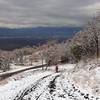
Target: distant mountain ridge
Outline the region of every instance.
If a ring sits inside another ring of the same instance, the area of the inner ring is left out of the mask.
[[[10,38],[10,37],[13,38],[26,38],[24,37],[29,38],[33,38],[31,37],[35,38],[40,37],[46,38],[44,37],[53,37],[51,36],[57,37],[57,36],[61,38],[62,37],[67,37],[72,36],[72,35],[80,30],[80,27],[38,27],[34,28],[22,28],[16,29],[4,28],[0,28],[0,38],[6,37],[7,39],[7,37]]]
[[[16,29],[4,28],[0,28],[0,49],[10,50],[18,48],[29,45],[29,46],[36,45],[43,43],[45,43],[48,39],[52,38],[54,39],[61,40],[61,41],[71,37],[75,35],[74,34],[81,30],[81,28],[79,27],[38,27],[34,28],[20,28]]]

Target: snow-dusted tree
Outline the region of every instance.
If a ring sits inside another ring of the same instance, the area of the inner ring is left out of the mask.
[[[45,63],[46,58],[46,54],[45,49],[41,49],[43,50],[39,51],[39,57],[41,61],[41,64],[44,65]],[[42,69],[43,71],[43,66]]]
[[[5,71],[3,72],[10,70],[10,63],[9,59],[2,57],[0,57],[0,70]]]
[[[96,52],[96,56],[98,59],[99,55],[99,47],[100,33],[100,15],[96,16],[98,17],[93,18],[93,19],[88,25],[88,34],[93,35],[92,36],[92,40],[94,43],[95,50]],[[91,33],[92,34],[90,34],[90,33]],[[90,38],[89,39],[90,41]]]
[[[58,63],[58,59],[59,59],[57,52],[58,54],[57,49],[57,48],[56,44],[51,44],[53,45],[49,45],[47,48],[47,50],[46,48],[44,52],[43,53],[44,59],[45,57],[45,61],[47,65],[46,70],[48,66],[49,67],[51,65]]]
[[[15,63],[18,65],[23,65],[24,63],[24,56],[23,51],[19,49],[18,51],[18,49],[14,51],[15,55]]]
[[[61,46],[58,46],[59,53],[58,51],[58,53],[60,57],[60,61],[64,63],[69,63],[67,62],[73,63],[74,59],[73,61],[73,57],[71,53],[71,49],[70,44],[71,40],[67,40],[67,41],[63,43],[63,42],[59,44]]]
[[[96,56],[98,59],[99,55],[99,51],[100,53],[99,47],[100,49],[100,42],[99,44],[100,40],[100,15],[99,15],[94,18],[89,22],[88,23],[83,30],[76,34],[76,35],[73,40],[72,47],[72,48],[75,47],[81,47],[81,53],[80,51],[81,55],[81,59],[83,59],[85,56],[85,58],[94,57]]]

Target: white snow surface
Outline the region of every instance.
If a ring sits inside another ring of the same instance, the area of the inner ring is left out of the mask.
[[[18,80],[14,80],[12,77],[11,79],[8,83],[2,86],[0,86],[0,100],[100,100],[100,97],[96,96],[98,95],[93,95],[92,97],[91,87],[87,86],[88,88],[86,89],[80,85],[84,84],[81,82],[87,83],[86,86],[88,83],[87,79],[88,81],[87,77],[89,77],[93,74],[88,73],[84,70],[79,71],[71,75],[71,71],[75,65],[73,64],[67,64],[63,65],[59,65],[59,73],[55,73],[54,68],[54,66],[51,66],[48,71],[41,71],[40,69],[32,71],[26,71],[22,73],[24,77]],[[100,68],[96,68],[95,71],[94,69],[95,75],[93,75],[99,79],[100,79]],[[80,82],[77,84],[76,80],[73,79],[77,79]],[[93,77],[91,77],[91,79],[95,78]],[[83,81],[80,80],[82,79]],[[80,86],[77,86],[78,85]]]
[[[30,74],[30,75],[20,80],[15,81],[15,80],[10,81],[9,83],[4,86],[0,86],[0,100],[13,100],[13,99],[16,95],[18,93],[22,91],[27,87],[29,86],[35,82],[39,79],[43,77],[44,76],[51,74],[51,72],[42,72],[40,73],[39,71],[39,74],[35,73],[34,75]]]

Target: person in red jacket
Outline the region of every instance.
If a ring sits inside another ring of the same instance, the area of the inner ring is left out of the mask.
[[[55,67],[55,71],[57,74],[58,70],[58,65],[56,63]]]

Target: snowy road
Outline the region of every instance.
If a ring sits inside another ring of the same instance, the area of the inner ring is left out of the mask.
[[[51,69],[46,71],[40,69],[27,71],[21,73],[16,75],[11,78],[10,79],[6,85],[0,86],[0,100],[100,100],[100,97],[96,97],[91,95],[88,91],[84,91],[83,89],[79,87],[77,89],[76,84],[73,84],[73,82],[70,77],[69,73],[71,69],[72,69],[74,65],[70,65],[68,64],[66,65],[61,65],[59,68],[60,72],[59,73],[55,73],[54,70],[55,70],[53,66],[51,71]]]
[[[64,74],[60,73],[52,73],[54,74],[49,74],[42,77],[32,84],[24,88],[22,92],[21,90],[18,94],[17,92],[16,96],[12,99],[9,100],[100,100],[100,98],[91,96],[88,94],[82,92],[73,85],[75,84],[70,83],[70,82],[66,76]]]

